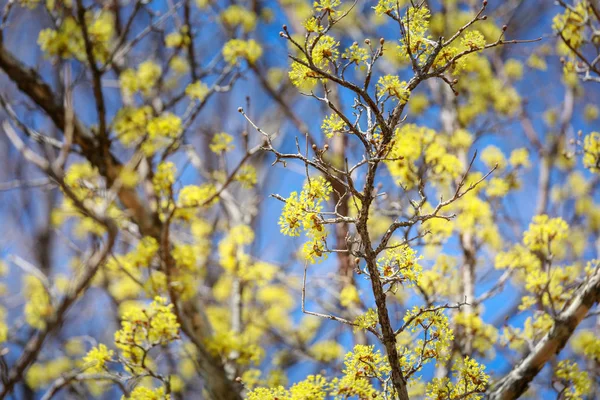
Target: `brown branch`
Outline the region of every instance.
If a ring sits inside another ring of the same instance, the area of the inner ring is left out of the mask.
[[[58,97],[51,89],[49,85],[45,83],[37,72],[27,67],[17,59],[4,47],[0,45],[0,67],[17,86],[26,95],[41,108],[57,127],[64,132],[68,125],[65,111],[62,102],[57,101]],[[73,136],[73,142],[80,147],[81,151],[90,163],[98,169],[99,173],[105,177],[109,186],[116,181],[120,173],[122,166],[121,162],[110,152],[105,156],[99,150],[99,144],[92,132],[75,117],[72,122]],[[132,214],[133,220],[139,227],[142,234],[149,236],[157,236],[159,231],[160,223],[157,216],[151,214],[134,189],[121,187],[118,194],[120,201]]]
[[[546,336],[537,343],[531,352],[505,376],[492,386],[487,398],[491,400],[505,400],[516,399],[526,391],[530,383],[550,360],[561,351],[581,321],[585,318],[589,311],[600,299],[600,267],[596,267],[593,274],[582,287],[578,289],[570,305],[559,314],[555,321],[554,325]]]

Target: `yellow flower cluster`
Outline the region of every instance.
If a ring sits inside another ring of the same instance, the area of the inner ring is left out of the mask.
[[[486,324],[478,314],[474,313],[467,313],[460,311],[454,317],[454,323],[459,330],[468,335],[472,340],[473,349],[483,355],[489,352],[493,351],[493,346],[497,343],[498,333],[497,329],[492,325]]]
[[[219,242],[218,250],[220,258],[220,263],[222,267],[230,273],[235,273],[246,269],[250,261],[250,257],[244,251],[244,246],[251,244],[254,240],[254,233],[249,225],[239,225],[230,229],[228,235]]]
[[[120,74],[120,86],[124,96],[131,96],[139,91],[145,96],[149,96],[161,77],[162,69],[159,65],[149,59],[139,65],[137,71],[131,68],[127,69]]]
[[[316,343],[310,347],[309,352],[314,359],[320,362],[328,363],[329,362],[335,361],[340,358],[343,353],[343,346],[337,342],[332,340],[327,340]]]
[[[114,120],[113,125],[118,140],[126,147],[131,147],[137,145],[146,136],[147,126],[152,117],[152,109],[148,106],[144,106],[139,108],[130,107],[126,107],[119,110]]]
[[[325,245],[328,232],[324,225],[324,221],[319,214],[322,209],[322,203],[329,200],[329,196],[332,191],[331,185],[324,177],[310,177],[299,196],[297,192],[292,192],[286,202],[279,220],[281,231],[284,235],[293,236],[299,236],[302,229],[310,240],[305,243],[303,250],[303,254],[305,259],[313,263],[325,256]]]
[[[72,17],[66,17],[58,29],[56,30],[50,28],[44,29],[39,33],[38,42],[42,50],[52,56],[57,56],[63,58],[75,58],[81,61],[87,60],[83,33],[77,21]],[[114,25],[113,14],[109,12],[101,12],[93,14],[88,11],[85,16],[85,21],[90,42],[91,42],[93,54],[96,61],[105,62],[110,54],[110,42],[114,35]]]
[[[600,360],[600,338],[593,331],[589,330],[581,330],[575,334],[571,342],[571,346],[576,354],[582,355],[592,360]]]
[[[164,387],[160,387],[155,389],[148,388],[143,386],[137,386],[130,394],[129,396],[122,396],[120,400],[170,400],[171,396],[168,394],[166,394]]]
[[[600,172],[600,132],[593,132],[586,136],[584,140],[583,153],[583,162],[585,167],[596,173]]]
[[[189,27],[186,25],[182,26],[180,31],[172,32],[168,34],[165,38],[165,45],[168,47],[178,48],[180,47],[187,46],[191,41],[189,33]]]
[[[209,146],[212,152],[216,154],[221,154],[233,150],[235,147],[233,143],[233,137],[227,133],[221,132],[223,133],[218,133],[214,135]]]
[[[419,185],[419,165],[423,162],[427,167],[428,176],[432,182],[441,184],[459,176],[463,168],[462,164],[458,158],[448,150],[447,145],[441,135],[437,135],[434,130],[412,124],[404,124],[396,130],[388,157],[390,160],[385,162],[393,178],[402,186],[408,190]]]
[[[327,73],[331,72],[331,64],[335,62],[339,56],[339,49],[338,51],[339,42],[332,37],[327,35],[321,35],[314,38],[309,39],[308,48],[311,49],[311,55],[312,61],[315,67]],[[314,71],[310,68],[298,62],[293,61],[289,75],[290,79],[295,86],[308,89],[312,88],[320,79],[325,78],[319,73]],[[303,55],[301,60],[308,64],[308,61]]]
[[[416,251],[405,244],[391,243],[390,248],[386,249],[383,256],[377,260],[383,282],[392,282],[392,285],[397,284],[405,285],[411,287],[418,283],[422,272],[422,267],[417,263],[421,257],[416,257]]]
[[[458,285],[459,279],[458,275],[457,260],[454,258],[444,254],[440,254],[437,258],[435,263],[432,268],[423,271],[419,281],[419,287],[431,298],[447,298],[452,296],[457,293],[459,289]]]
[[[355,327],[355,331],[360,329],[364,330],[369,329],[376,327],[378,320],[378,315],[376,310],[369,308],[365,313],[356,317],[354,321]]]
[[[35,389],[44,387],[50,384],[57,379],[63,374],[67,373],[73,369],[73,363],[68,357],[58,357],[46,362],[38,362],[33,364],[26,372],[25,381],[27,382],[28,386]]]
[[[171,162],[162,162],[157,165],[155,175],[152,177],[152,181],[155,192],[158,197],[169,197],[172,190],[172,186],[175,182],[176,166]]]
[[[359,64],[366,63],[369,59],[369,54],[367,50],[358,46],[358,43],[355,42],[342,53],[342,58],[348,60],[352,64],[361,65]]]
[[[572,48],[577,49],[582,45],[585,39],[585,29],[586,27],[590,10],[587,1],[580,1],[572,6],[566,7],[564,13],[556,15],[553,19],[553,29],[559,33],[562,37]]]
[[[323,121],[321,127],[324,133],[327,138],[332,138],[334,134],[338,133],[343,133],[345,129],[346,125],[342,118],[337,114],[333,113],[326,117]]]
[[[580,371],[579,366],[575,362],[568,360],[562,360],[556,365],[555,374],[565,386],[565,388],[562,392],[565,399],[574,400],[583,400],[592,390],[592,381],[586,371]]]
[[[196,100],[201,102],[207,97],[210,92],[209,87],[201,81],[197,81],[188,85],[185,90],[186,95],[191,99]]]
[[[257,182],[257,172],[255,166],[248,164],[244,164],[239,170],[235,176],[236,181],[240,182],[241,186],[247,189],[249,189],[255,186]]]
[[[344,307],[349,307],[360,303],[360,296],[358,291],[355,285],[351,284],[343,287],[340,293],[339,298],[340,304]]]
[[[544,312],[535,312],[533,316],[528,317],[525,322],[523,330],[519,328],[505,327],[504,329],[502,341],[503,343],[507,343],[511,349],[515,349],[520,351],[527,347],[528,343],[534,343],[538,341],[551,330],[554,324],[554,320],[552,316]]]
[[[177,205],[177,209],[175,213],[176,217],[182,219],[190,221],[196,214],[199,208],[209,207],[215,203],[218,200],[216,196],[217,190],[212,183],[206,183],[200,186],[194,185],[188,185],[182,188],[179,194]]]
[[[246,41],[239,39],[230,39],[224,46],[222,50],[223,57],[226,62],[232,65],[236,64],[242,59],[251,64],[255,64],[262,54],[262,49],[258,42],[252,39]]]
[[[40,279],[32,275],[25,275],[23,278],[23,290],[24,296],[28,299],[25,305],[24,313],[26,322],[35,329],[44,329],[46,325],[46,319],[51,316],[54,310],[48,290],[40,280]]]
[[[89,373],[99,373],[104,371],[105,367],[105,363],[111,360],[114,355],[114,351],[109,349],[103,344],[99,344],[98,346],[91,349],[86,355],[83,359],[83,361],[85,364],[85,371]]]
[[[552,254],[557,244],[568,236],[569,231],[569,227],[565,221],[560,218],[551,218],[547,215],[538,215],[533,217],[532,223],[529,225],[529,229],[523,234],[523,243],[530,251],[534,252],[538,251],[544,254]]]
[[[121,323],[121,329],[115,333],[115,343],[122,355],[127,361],[128,367],[134,369],[147,367],[145,364],[148,352],[152,347],[166,345],[179,338],[179,324],[176,317],[173,313],[173,304],[167,304],[166,298],[156,297],[147,309],[137,306],[133,306],[124,313]]]
[[[449,378],[435,378],[427,386],[427,399],[459,399],[476,400],[482,397],[480,394],[485,392],[489,377],[484,371],[486,366],[481,365],[468,356],[453,365],[453,375],[455,382],[451,382]]]
[[[206,345],[208,350],[215,356],[219,357],[223,360],[227,360],[232,354],[235,354],[235,360],[238,365],[258,364],[264,356],[264,349],[258,343],[251,329],[241,333],[228,330],[216,332],[212,337],[206,339]]]
[[[325,400],[326,396],[327,382],[325,378],[320,375],[309,375],[305,380],[297,383],[288,390],[280,386],[273,389],[261,388],[257,388],[249,392],[246,398],[248,400],[298,400],[302,399],[321,400]]]
[[[231,5],[222,12],[220,16],[221,22],[225,25],[230,28],[235,28],[241,26],[244,32],[250,32],[256,27],[257,17],[255,13],[241,6],[237,5]]]
[[[416,306],[406,312],[404,319],[405,323],[408,323],[408,331],[415,335],[419,335],[419,339],[410,341],[405,348],[403,345],[400,352],[402,354],[401,363],[403,370],[413,372],[420,370],[424,364],[434,361],[443,361],[448,359],[451,355],[449,351],[451,345],[454,338],[454,334],[450,326],[448,319],[440,309],[434,311],[420,308]]]
[[[410,92],[407,87],[407,82],[403,81],[400,81],[399,77],[394,75],[386,75],[380,77],[377,86],[379,96],[381,97],[385,94],[397,99],[401,103],[406,103],[410,96]]]
[[[373,387],[372,380],[384,380],[389,377],[391,369],[385,357],[373,346],[358,345],[354,347],[352,352],[347,353],[344,359],[344,367],[342,371],[343,375],[341,378],[334,378],[331,383],[331,389],[330,393],[334,398],[339,399],[347,398],[376,399],[380,399],[380,392]]]

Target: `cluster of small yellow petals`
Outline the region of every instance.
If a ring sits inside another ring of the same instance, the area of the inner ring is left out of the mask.
[[[310,347],[309,352],[314,359],[320,362],[324,362],[326,363],[338,360],[342,356],[343,352],[343,346],[335,341],[327,340],[316,343]]]
[[[326,400],[327,380],[320,375],[310,375],[304,380],[297,383],[287,390],[281,386],[270,389],[266,388],[257,388],[248,393],[246,400],[300,400],[304,399],[317,400]]]
[[[495,265],[497,269],[512,268],[510,269],[518,268],[523,268],[527,271],[533,271],[541,269],[541,263],[538,257],[522,245],[517,245],[506,252],[501,252],[496,255]]]
[[[186,87],[185,92],[187,96],[191,99],[196,100],[201,102],[207,97],[210,92],[210,88],[204,83],[200,81],[195,82],[190,84]]]
[[[390,248],[385,250],[383,257],[379,258],[377,261],[381,274],[382,281],[385,283],[389,282],[393,284],[397,283],[411,287],[418,283],[423,268],[418,264],[418,260],[422,257],[416,257],[416,251],[405,244],[390,243]]]
[[[105,363],[111,360],[114,355],[114,351],[109,349],[103,344],[99,344],[98,346],[93,348],[87,353],[83,359],[83,361],[85,364],[85,368],[86,372],[91,373],[99,373],[104,371],[105,367]]]
[[[346,124],[338,114],[333,113],[324,119],[321,128],[323,132],[327,138],[332,138],[334,134],[338,133],[342,133],[345,129]]]
[[[577,49],[581,46],[585,39],[584,34],[589,13],[589,6],[586,1],[581,1],[572,6],[566,7],[564,13],[556,15],[553,20],[553,29],[558,32],[561,36],[572,48]]]
[[[146,96],[151,94],[153,89],[162,75],[162,69],[159,65],[152,61],[148,60],[139,65],[137,71],[131,68],[124,71],[120,76],[120,84],[122,92],[126,96],[130,96],[139,91]]]
[[[0,344],[5,343],[8,338],[9,328],[7,324],[6,323],[7,312],[5,308],[1,306],[0,307]]]
[[[314,1],[313,5],[314,9],[318,12],[326,12],[333,13],[335,12],[337,7],[339,7],[341,3],[340,0],[316,0],[318,1]]]
[[[162,162],[157,165],[155,174],[152,178],[153,187],[157,196],[169,196],[172,190],[172,186],[175,182],[176,166],[171,162]]]
[[[465,32],[461,39],[461,45],[469,50],[475,50],[482,49],[485,45],[485,39],[482,33],[478,31],[474,30],[470,30]]]
[[[375,309],[369,308],[365,313],[356,317],[354,321],[355,329],[360,329],[365,330],[373,328],[377,325],[378,321],[378,315]]]
[[[384,393],[376,389],[374,382],[388,380],[391,370],[385,358],[374,346],[356,345],[352,352],[347,353],[344,359],[344,366],[341,377],[336,377],[329,382],[323,377],[319,375],[310,375],[304,380],[297,383],[286,389],[282,386],[272,385],[272,388],[256,388],[249,392],[246,398],[250,400],[323,400],[328,399],[341,400],[351,398],[370,399],[381,400],[392,395],[392,388],[387,388]]]
[[[584,116],[585,120],[589,122],[597,120],[600,116],[600,108],[597,106],[593,104],[587,104],[584,109]]]
[[[358,46],[358,43],[355,42],[342,53],[342,58],[347,60],[351,63],[358,65],[366,62],[369,58],[369,54],[367,50]]]
[[[376,398],[379,393],[373,386],[371,382],[372,379],[384,379],[388,377],[391,370],[385,358],[379,351],[375,351],[374,346],[356,345],[351,353],[346,354],[344,361],[343,377],[334,379],[331,383],[331,394],[335,399],[350,398],[354,397],[359,398]]]
[[[322,176],[310,178],[304,186],[299,196],[297,192],[292,192],[286,202],[279,220],[281,231],[284,235],[293,236],[299,236],[303,229],[309,240],[304,245],[302,250],[304,258],[312,263],[322,260],[322,257],[326,256],[326,250],[325,243],[328,232],[320,215],[322,203],[328,201],[332,191],[331,184],[325,180]]]
[[[600,360],[600,338],[593,331],[589,330],[581,330],[575,334],[571,341],[571,345],[573,349],[576,354],[582,355],[589,359],[594,360]]]
[[[423,271],[419,281],[419,286],[430,298],[441,297],[449,297],[458,292],[458,274],[456,266],[456,259],[444,254],[437,257],[436,262],[432,268],[427,270]]]
[[[378,92],[380,97],[386,94],[399,100],[400,103],[406,103],[410,96],[410,91],[407,87],[407,82],[403,81],[400,81],[399,77],[394,75],[386,75],[380,77],[378,81],[377,86]]]
[[[249,10],[241,6],[237,5],[231,5],[222,12],[220,16],[221,22],[228,27],[233,28],[241,26],[245,32],[249,32],[253,30],[256,26],[257,18],[256,14]]]
[[[305,21],[304,26],[307,32],[320,32],[324,29],[320,21],[321,20],[316,17],[313,16],[311,17]]]
[[[339,297],[340,304],[344,307],[349,307],[353,305],[356,305],[360,303],[360,298],[359,293],[355,285],[345,285],[341,291]]]
[[[493,326],[485,323],[478,314],[474,313],[458,312],[454,317],[454,322],[458,328],[460,330],[467,334],[472,340],[473,349],[477,351],[481,354],[485,354],[491,351],[496,343],[498,335],[497,329]]]
[[[229,331],[220,331],[205,341],[207,348],[212,354],[226,360],[232,352],[236,354],[236,363],[243,365],[247,365],[251,363],[258,364],[264,356],[264,349],[257,344],[251,332],[247,331],[240,333],[228,330]]]
[[[289,73],[289,77],[292,83],[299,88],[305,90],[309,90],[313,88],[317,83],[320,76],[317,72],[315,72],[308,67],[298,62],[294,61],[291,66]]]
[[[165,45],[168,47],[177,48],[189,45],[191,41],[189,34],[189,26],[185,25],[181,27],[180,31],[170,32],[165,38]]]
[[[41,388],[47,386],[57,379],[63,374],[67,373],[73,369],[73,361],[66,357],[58,357],[45,362],[38,362],[33,364],[26,372],[25,380],[28,386],[35,389]]]
[[[146,135],[148,123],[152,117],[152,109],[148,106],[144,106],[139,108],[125,107],[118,112],[113,123],[113,127],[119,141],[126,147],[131,147],[137,145]]]
[[[180,118],[174,114],[166,112],[156,117],[150,119],[150,110],[144,107],[129,114],[124,114],[119,117],[116,122],[115,127],[121,141],[128,147],[135,145],[141,144],[141,149],[146,156],[151,156],[157,151],[163,148],[177,140],[182,131],[182,123]]]
[[[426,399],[443,399],[456,400],[460,399],[477,400],[482,398],[481,394],[485,392],[490,377],[484,372],[485,366],[481,365],[471,358],[467,356],[465,359],[454,364],[453,371],[454,383],[448,378],[434,378],[427,386]]]
[[[592,381],[587,372],[580,370],[578,364],[569,360],[561,360],[556,367],[555,372],[556,377],[560,379],[565,386],[565,388],[561,393],[563,394],[565,399],[576,400],[583,400],[592,390]]]
[[[225,270],[231,273],[244,270],[246,269],[250,259],[248,255],[243,252],[243,247],[253,242],[254,238],[254,233],[249,225],[239,225],[230,229],[228,234],[219,243],[218,250],[220,258],[220,264]]]
[[[75,58],[81,61],[87,60],[84,37],[81,27],[73,17],[66,17],[58,29],[56,30],[50,28],[44,29],[39,33],[38,42],[42,50],[52,56],[57,56],[63,58]],[[105,62],[110,54],[110,42],[114,35],[114,19],[112,13],[108,12],[103,12],[95,13],[87,12],[85,16],[85,21],[89,40],[92,46],[92,50],[95,60],[101,62]]]
[[[560,218],[551,218],[547,215],[538,215],[533,217],[532,223],[529,225],[529,229],[523,234],[523,243],[530,251],[538,251],[544,253],[551,252],[556,247],[556,243],[564,239],[568,236],[569,227],[565,221]]]
[[[255,40],[251,39],[246,41],[239,39],[230,39],[224,46],[222,52],[224,60],[231,65],[236,64],[241,59],[246,60],[248,63],[253,64],[262,56],[262,48]]]
[[[505,327],[503,333],[502,342],[507,344],[511,349],[522,350],[526,347],[528,343],[534,343],[540,340],[543,336],[547,334],[554,325],[554,320],[552,316],[544,312],[535,312],[533,316],[528,317],[525,322],[523,329],[509,327]]]
[[[515,59],[508,59],[504,64],[504,72],[508,78],[514,80],[518,80],[522,78],[523,74],[524,66],[523,68],[523,63]]]
[[[600,132],[593,132],[586,136],[584,140],[583,153],[583,162],[585,167],[596,173],[600,172]]]
[[[188,185],[182,188],[179,194],[177,205],[178,208],[175,214],[178,218],[189,220],[197,213],[197,209],[203,207],[209,207],[217,201],[217,190],[214,185],[210,183],[207,183],[200,186],[194,185]]]
[[[233,137],[226,133],[222,132],[214,135],[209,146],[212,152],[216,154],[221,154],[233,150],[235,147],[233,143]]]
[[[177,75],[182,75],[188,72],[189,70],[189,65],[187,61],[184,57],[178,56],[173,56],[169,62],[169,68]]]
[[[412,124],[404,124],[395,132],[388,157],[390,161],[385,162],[393,178],[404,188],[409,189],[418,186],[420,179],[419,172],[419,165],[422,161],[429,167],[427,171],[432,182],[436,184],[441,184],[457,177],[462,173],[463,167],[459,159],[449,151],[440,135],[436,135],[434,130]]]
[[[405,347],[403,345],[400,351],[403,355],[401,359],[401,363],[403,370],[413,372],[420,369],[422,365],[435,360],[440,361],[447,360],[450,356],[448,350],[454,338],[454,334],[450,326],[448,319],[441,310],[434,310],[422,309],[416,306],[407,311],[404,317],[404,322],[408,324],[408,331],[414,334],[421,335],[418,339],[413,341]]]
[[[507,195],[510,189],[510,184],[506,179],[499,177],[494,177],[489,180],[486,188],[486,192],[487,196],[492,197],[503,197]]]
[[[498,169],[501,170],[505,168],[507,164],[506,158],[501,150],[497,147],[493,145],[489,145],[483,150],[481,154],[481,160],[483,161],[487,168],[491,169],[497,166]]]
[[[155,389],[148,388],[143,386],[138,386],[127,396],[122,396],[120,400],[170,400],[171,396],[168,394],[166,394],[164,387],[160,387]]]
[[[322,35],[315,38],[311,38],[308,44],[311,54],[312,61],[315,67],[326,72],[330,72],[331,63],[336,61],[340,55],[338,50],[339,42],[332,37],[327,35]],[[314,71],[309,67],[298,62],[294,61],[289,72],[289,76],[292,83],[296,86],[303,89],[309,89],[313,87],[320,78],[325,78],[319,73]],[[308,64],[307,60],[302,57],[300,58]]]
[[[23,277],[23,294],[28,299],[25,305],[24,313],[26,322],[35,329],[44,329],[46,325],[46,319],[51,316],[54,310],[48,290],[44,285],[40,279],[33,275],[27,275]]]
[[[456,129],[450,137],[450,142],[451,146],[460,149],[468,149],[473,142],[473,136],[470,132],[465,129]],[[411,103],[412,105],[412,100]]]
[[[137,306],[132,307],[124,313],[121,323],[121,329],[115,333],[115,343],[122,355],[127,360],[129,368],[144,367],[144,362],[148,351],[154,346],[165,345],[179,338],[179,324],[172,310],[174,305],[168,304],[166,298],[156,297],[147,309]]]
[[[376,6],[374,8],[375,14],[381,16],[396,11],[398,7],[401,7],[406,2],[403,0],[379,0]]]
[[[248,164],[244,164],[238,171],[235,176],[236,181],[240,182],[241,186],[247,189],[251,188],[255,186],[257,182],[257,172],[255,166]]]
[[[526,168],[530,167],[529,152],[526,148],[519,148],[513,150],[510,155],[509,160],[510,165],[515,168],[521,167]]]

